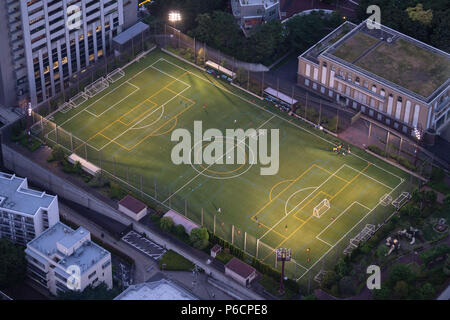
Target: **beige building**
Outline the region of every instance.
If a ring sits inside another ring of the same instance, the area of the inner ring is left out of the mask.
[[[377,29],[369,29],[365,20],[358,26],[347,21],[311,48],[298,57],[298,85],[305,87],[339,103],[354,109],[404,134],[415,136],[415,130],[435,129],[438,134],[450,120],[449,96],[450,89],[450,55],[446,53],[382,25]]]

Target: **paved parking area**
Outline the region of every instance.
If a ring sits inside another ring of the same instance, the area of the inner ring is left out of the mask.
[[[143,237],[139,234],[133,231],[128,232],[122,239],[122,240],[140,251],[146,255],[158,261],[161,257],[167,250],[162,247],[154,242]]]

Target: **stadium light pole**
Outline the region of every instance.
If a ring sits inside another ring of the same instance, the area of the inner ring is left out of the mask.
[[[285,290],[284,285],[284,277],[285,262],[291,260],[291,249],[281,248],[280,248],[276,250],[276,255],[277,261],[281,261],[282,262],[281,273],[280,285],[279,292],[280,294],[284,294]]]
[[[179,35],[178,40],[178,49],[180,46],[180,36],[181,38],[180,30],[177,29],[177,22],[181,21],[181,15],[179,11],[170,11],[169,14],[169,21],[173,23],[175,30],[177,30]]]

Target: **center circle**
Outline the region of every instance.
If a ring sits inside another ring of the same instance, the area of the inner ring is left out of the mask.
[[[239,142],[239,145],[235,146],[235,137],[230,137],[223,136],[215,138],[221,141],[227,140],[226,143],[233,143],[233,152],[236,147],[240,148],[244,151],[245,155],[245,159],[247,160],[247,154],[245,148],[246,146],[250,152],[249,163],[241,164],[238,168],[232,170],[226,171],[219,171],[213,170],[208,167],[210,167],[216,163],[210,165],[206,168],[202,163],[197,165],[204,170],[199,170],[194,163],[191,162],[191,167],[200,174],[206,177],[214,179],[229,179],[237,177],[249,171],[253,164],[250,163],[250,159],[254,158],[253,150],[251,150],[246,142]],[[202,144],[202,147],[199,152],[203,152],[203,143],[205,142],[210,143],[211,141],[202,140],[196,143],[191,149],[190,156],[190,160],[192,157],[193,151],[198,144]],[[243,169],[242,168],[247,164],[248,168],[241,172],[236,174],[236,172]],[[225,153],[223,156],[224,158],[229,151],[227,147]],[[214,176],[216,175],[223,175],[221,176]],[[197,157],[198,160],[198,155],[194,155]],[[211,172],[213,174],[207,174]],[[230,175],[228,176],[222,176],[224,175]]]

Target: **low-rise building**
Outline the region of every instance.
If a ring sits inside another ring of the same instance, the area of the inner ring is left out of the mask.
[[[37,283],[49,290],[52,294],[57,295],[68,290],[77,290],[82,291],[90,285],[94,287],[103,282],[111,289],[113,285],[112,278],[111,253],[91,241],[90,232],[82,227],[74,230],[60,222],[58,222],[33,240],[29,242],[25,251],[28,264],[28,276]]]
[[[244,286],[248,286],[257,276],[256,269],[247,264],[240,260],[235,257],[229,261],[225,266],[225,274],[229,276],[239,283]]]
[[[406,135],[417,136],[417,132],[422,132],[428,129],[434,129],[438,134],[450,120],[450,54],[421,42],[383,25],[378,25],[374,28],[369,27],[368,22],[364,21],[358,25],[346,22],[298,57],[298,85],[305,87],[367,116]]]
[[[138,221],[144,217],[147,213],[148,208],[145,204],[140,201],[129,195],[126,195],[118,204],[118,209],[125,214],[135,220]]]
[[[241,27],[244,31],[252,28],[268,21],[280,19],[279,6],[279,0],[231,0],[232,11],[235,18],[237,22]]]
[[[33,239],[47,229],[55,224],[59,221],[59,215],[58,198],[40,191],[29,189],[27,179],[18,177],[13,174],[9,174],[0,172],[0,237],[9,239],[18,244],[24,245]]]
[[[139,284],[130,286],[118,296],[113,300],[198,300],[198,298],[183,288],[171,281],[163,278],[159,280]]]

